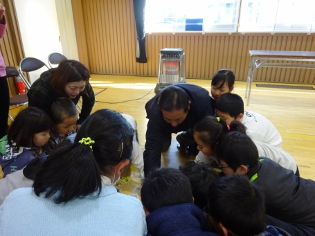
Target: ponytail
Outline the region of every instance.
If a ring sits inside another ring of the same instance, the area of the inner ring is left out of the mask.
[[[220,123],[222,127],[222,131],[219,136],[223,135],[230,131],[231,129],[231,127],[230,126],[226,124],[226,122],[223,118],[219,117],[216,117],[216,118],[218,122],[219,123]]]
[[[57,204],[62,202],[66,203],[77,198],[90,197],[98,197],[102,188],[101,174],[106,176],[107,166],[113,167],[124,160],[130,160],[132,152],[133,130],[125,119],[118,113],[114,111],[106,109],[102,109],[95,112],[87,118],[78,131],[73,144],[59,145],[50,155],[44,163],[42,168],[35,178],[33,187],[37,196],[43,193],[46,198],[51,197]]]
[[[231,122],[230,125],[230,131],[237,131],[241,133],[246,134],[246,127],[240,122],[235,120]]]
[[[88,146],[75,143],[60,146],[56,148],[47,158],[38,174],[35,177],[33,186],[35,194],[38,196],[43,193],[46,198],[52,197],[56,204],[62,203],[66,203],[77,198],[84,197],[94,193],[91,197],[98,197],[101,191],[102,184],[101,183],[101,174],[97,164],[93,155],[92,149]]]
[[[246,133],[246,129],[244,125],[238,121],[232,121],[230,125],[227,125],[224,119],[220,117],[216,117],[208,116],[204,118],[200,121],[200,122],[196,124],[194,128],[194,132],[202,142],[207,143],[211,148],[215,148],[216,145],[219,140],[225,135],[231,131],[238,131],[242,133]]]

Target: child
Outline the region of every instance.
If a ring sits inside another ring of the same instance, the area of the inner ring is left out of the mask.
[[[228,69],[221,69],[217,71],[213,77],[211,83],[211,96],[215,101],[222,95],[226,93],[231,93],[234,88],[235,77],[234,72]]]
[[[190,183],[188,178],[179,170],[171,168],[159,168],[151,171],[149,175],[144,179],[141,190],[141,197],[144,209],[147,216],[146,218],[148,231],[148,235],[154,235],[158,236],[171,235],[193,236],[202,235],[218,235],[210,232],[210,227],[205,217],[200,209],[193,204],[193,197]]]
[[[277,147],[281,148],[282,142],[282,138],[278,131],[275,127],[268,119],[263,116],[259,114],[254,112],[244,111],[244,104],[242,98],[236,94],[228,93],[221,97],[216,101],[215,107],[216,115],[224,119],[229,126],[232,120],[237,120],[244,124],[246,128],[246,133],[253,139],[261,142],[270,144]]]
[[[142,149],[139,143],[137,129],[137,124],[134,118],[128,114],[122,113],[121,114],[129,124],[134,131],[133,142],[133,148],[131,160],[131,163],[139,170],[140,176],[143,180],[144,176],[144,170],[143,153]]]
[[[211,100],[211,107],[214,112],[215,110],[215,104],[218,98],[222,95],[226,93],[231,93],[234,88],[235,77],[234,72],[228,69],[221,69],[216,72],[211,81],[211,88],[210,92]]]
[[[49,132],[51,125],[51,119],[45,112],[38,108],[33,107],[29,107],[19,112],[9,129],[7,137],[6,152],[5,154],[0,154],[0,164],[4,173],[4,177],[8,174],[16,171],[21,169],[26,166],[29,162],[42,153],[41,147],[45,145],[48,141],[50,137]]]
[[[250,137],[242,133],[233,131],[224,136],[218,143],[216,149],[216,155],[219,161],[220,167],[225,175],[241,174],[247,176],[249,180],[262,189],[265,196],[265,205],[267,214],[275,218],[291,224],[298,224],[315,229],[315,181],[304,179],[293,174],[293,172],[284,168],[270,159],[261,157],[259,158],[257,149]]]
[[[34,179],[36,175],[43,163],[46,159],[46,155],[41,155],[40,157],[33,160],[22,170],[20,170],[6,176],[6,178],[0,181],[0,206],[8,194],[15,189],[23,187],[31,187]],[[75,107],[73,103],[70,99],[66,98],[58,98],[53,104],[51,110],[55,115],[53,115],[55,122],[60,122],[57,117],[56,114],[61,114],[58,116],[64,116],[68,113],[68,121],[70,120],[69,125],[67,125],[67,122],[62,122],[58,125],[53,124],[52,126],[56,132],[67,134],[71,128],[71,123],[73,127],[74,125],[69,118],[71,114],[75,114]],[[129,115],[125,114],[121,114],[129,124],[134,131],[133,142],[133,147],[131,159],[132,164],[139,169],[141,179],[144,178],[143,169],[143,157],[141,148],[138,141],[136,126],[136,121]],[[56,135],[53,137],[59,137],[64,139],[62,141],[66,139],[73,142],[72,137],[75,139],[76,133],[71,134],[71,135],[65,138],[62,136]],[[57,143],[55,140],[50,139],[52,150],[56,147]],[[64,123],[64,126],[59,125]],[[53,135],[55,133],[49,132]],[[59,106],[55,105],[59,104]],[[62,131],[65,130],[66,132]]]
[[[34,159],[27,164],[24,169],[18,170],[10,174],[6,175],[6,177],[2,179],[0,179],[0,205],[1,205],[7,196],[14,190],[18,188],[26,187],[30,187],[33,185],[33,181],[35,176],[41,167],[43,163],[46,159],[48,155],[40,155],[40,156]]]
[[[200,151],[194,160],[197,162],[202,162],[210,165],[215,158],[216,143],[226,134],[230,131],[238,131],[242,133],[246,133],[246,129],[244,125],[237,121],[232,121],[229,126],[226,124],[224,119],[211,117],[210,116],[205,118],[197,124],[194,128],[194,138],[198,146],[197,146]],[[254,140],[253,141],[258,150],[259,156],[269,158],[283,166],[283,167],[291,170],[298,175],[299,175],[298,169],[295,160],[286,152],[280,148],[274,146]]]
[[[76,122],[78,118],[78,113],[75,105],[71,99],[66,97],[61,97],[56,99],[51,106],[50,111],[50,115],[52,119],[53,123],[50,132],[50,138],[48,142],[45,146],[44,149],[47,155],[57,146],[57,144],[64,140],[66,138],[73,142],[75,135],[75,130]]]
[[[236,175],[232,176],[228,176],[219,178],[210,185],[208,196],[208,210],[209,220],[214,227],[223,235],[232,235],[253,236],[251,235],[271,236],[280,235],[278,236],[291,235],[286,232],[277,228],[270,226],[266,226],[265,219],[265,215],[264,198],[262,193],[258,187],[249,182],[247,178],[240,175]]]
[[[95,112],[85,120],[79,130],[73,143],[66,140],[47,156],[46,160],[35,177],[33,188],[20,188],[12,191],[0,207],[0,232],[4,235],[40,235],[44,233],[51,235],[146,235],[146,228],[145,215],[140,201],[134,197],[119,193],[113,184],[119,179],[123,168],[129,164],[132,150],[133,131],[123,117],[118,113],[111,110],[102,109]],[[18,214],[23,216],[18,221],[14,220]],[[11,226],[14,221],[14,227]]]
[[[192,187],[192,191],[194,199],[194,204],[197,205],[202,211],[207,205],[207,194],[210,184],[219,177],[218,173],[212,168],[202,163],[197,163],[193,161],[188,161],[183,165],[179,167],[180,171],[187,176],[190,182]]]

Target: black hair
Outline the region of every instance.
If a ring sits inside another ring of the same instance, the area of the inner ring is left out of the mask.
[[[50,130],[52,123],[51,119],[47,113],[40,109],[36,107],[27,107],[19,112],[10,127],[8,133],[8,142],[11,147],[15,147],[19,150],[20,147],[34,147],[33,138],[34,134]]]
[[[59,97],[59,98],[55,100],[52,104],[50,108],[50,115],[55,125],[62,123],[64,120],[65,119],[71,117],[78,116],[78,113],[75,105],[71,99],[67,97]]]
[[[179,170],[172,168],[160,168],[152,171],[143,181],[141,191],[141,198],[143,206],[150,212],[152,212],[160,208],[165,206],[183,203],[193,203],[193,198],[191,186],[189,179]]]
[[[190,98],[188,94],[181,88],[177,86],[173,85],[170,85],[160,91],[158,100],[158,106],[160,110],[170,111],[179,110],[183,109],[185,113],[189,110],[188,109]]]
[[[249,168],[255,168],[258,164],[259,154],[256,146],[248,135],[236,131],[232,131],[223,136],[223,137],[218,143],[216,147],[216,156],[219,160],[223,160],[230,167],[235,171],[240,165],[245,165]]]
[[[238,94],[232,93],[228,93],[224,94],[218,98],[215,104],[215,109],[228,114],[235,119],[242,113],[243,115],[244,113],[244,104],[243,100]]]
[[[264,196],[258,187],[251,183],[246,176],[240,175],[233,175],[221,177],[214,181],[210,186],[208,194],[208,214],[217,222],[222,224],[227,229],[231,231],[236,235],[248,236],[257,235],[265,230],[266,226],[265,219],[265,215]]]
[[[230,131],[239,131],[244,133],[247,131],[246,130],[245,126],[241,123],[237,121],[232,121],[229,126],[226,124],[225,120],[219,117],[207,116],[200,121],[195,125],[193,130],[194,134],[197,134],[198,138],[203,142],[207,144],[213,149],[215,149],[217,143],[223,135],[224,135]]]
[[[52,197],[56,203],[65,203],[77,198],[81,198],[90,195],[98,197],[102,188],[101,179],[101,175],[105,175],[105,166],[114,166],[126,159],[130,160],[132,151],[133,130],[125,119],[117,112],[107,109],[103,109],[95,112],[86,119],[80,128],[73,143],[63,144],[52,151],[44,163],[42,168],[35,178],[33,186],[35,194],[39,196],[42,192],[46,198]],[[88,145],[84,145],[79,143],[84,138],[89,138],[95,142]]]
[[[235,76],[232,70],[226,69],[221,69],[217,71],[213,77],[211,82],[211,86],[217,86],[218,88],[222,88],[226,82],[227,82],[229,89],[232,89],[234,85],[235,80]]]
[[[179,167],[179,169],[182,173],[186,175],[190,181],[192,189],[192,191],[194,199],[194,204],[197,205],[202,211],[207,205],[207,194],[210,184],[219,177],[218,173],[212,168],[208,166],[203,163],[197,163],[193,161],[188,161],[183,165]]]
[[[67,95],[65,91],[65,87],[67,83],[74,82],[85,81],[86,85],[89,83],[90,75],[90,73],[88,69],[85,65],[78,61],[74,60],[63,60],[58,66],[58,67],[52,69],[52,74],[50,80],[50,84],[52,89],[57,93],[64,96],[68,96]],[[85,86],[84,90],[81,92],[88,96],[88,94],[86,91],[87,86]]]

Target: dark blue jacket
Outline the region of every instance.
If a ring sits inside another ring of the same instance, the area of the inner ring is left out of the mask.
[[[146,103],[145,107],[147,115],[148,120],[146,135],[146,139],[144,155],[144,171],[146,175],[151,169],[157,168],[161,166],[161,159],[162,143],[163,137],[167,136],[171,136],[172,133],[178,133],[176,132],[186,131],[192,128],[203,118],[210,115],[213,116],[214,113],[211,107],[211,97],[209,96],[209,92],[205,89],[196,85],[184,83],[179,83],[169,86],[177,86],[183,89],[187,93],[190,98],[191,102],[187,117],[184,122],[177,126],[178,127],[173,127],[165,121],[159,108],[157,103],[159,98],[159,94],[158,94]]]
[[[184,204],[179,204],[167,206],[161,208],[149,214],[146,218],[148,231],[147,235],[162,236],[176,236],[203,236],[201,235],[217,236],[217,233],[210,232],[210,227],[208,222],[202,212],[198,207],[191,203],[182,203]]]

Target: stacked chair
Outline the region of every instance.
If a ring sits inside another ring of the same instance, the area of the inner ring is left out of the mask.
[[[57,52],[53,52],[55,53],[51,53],[48,57],[48,63],[51,68],[52,68],[57,65],[58,65],[63,61],[68,59],[63,55]]]

